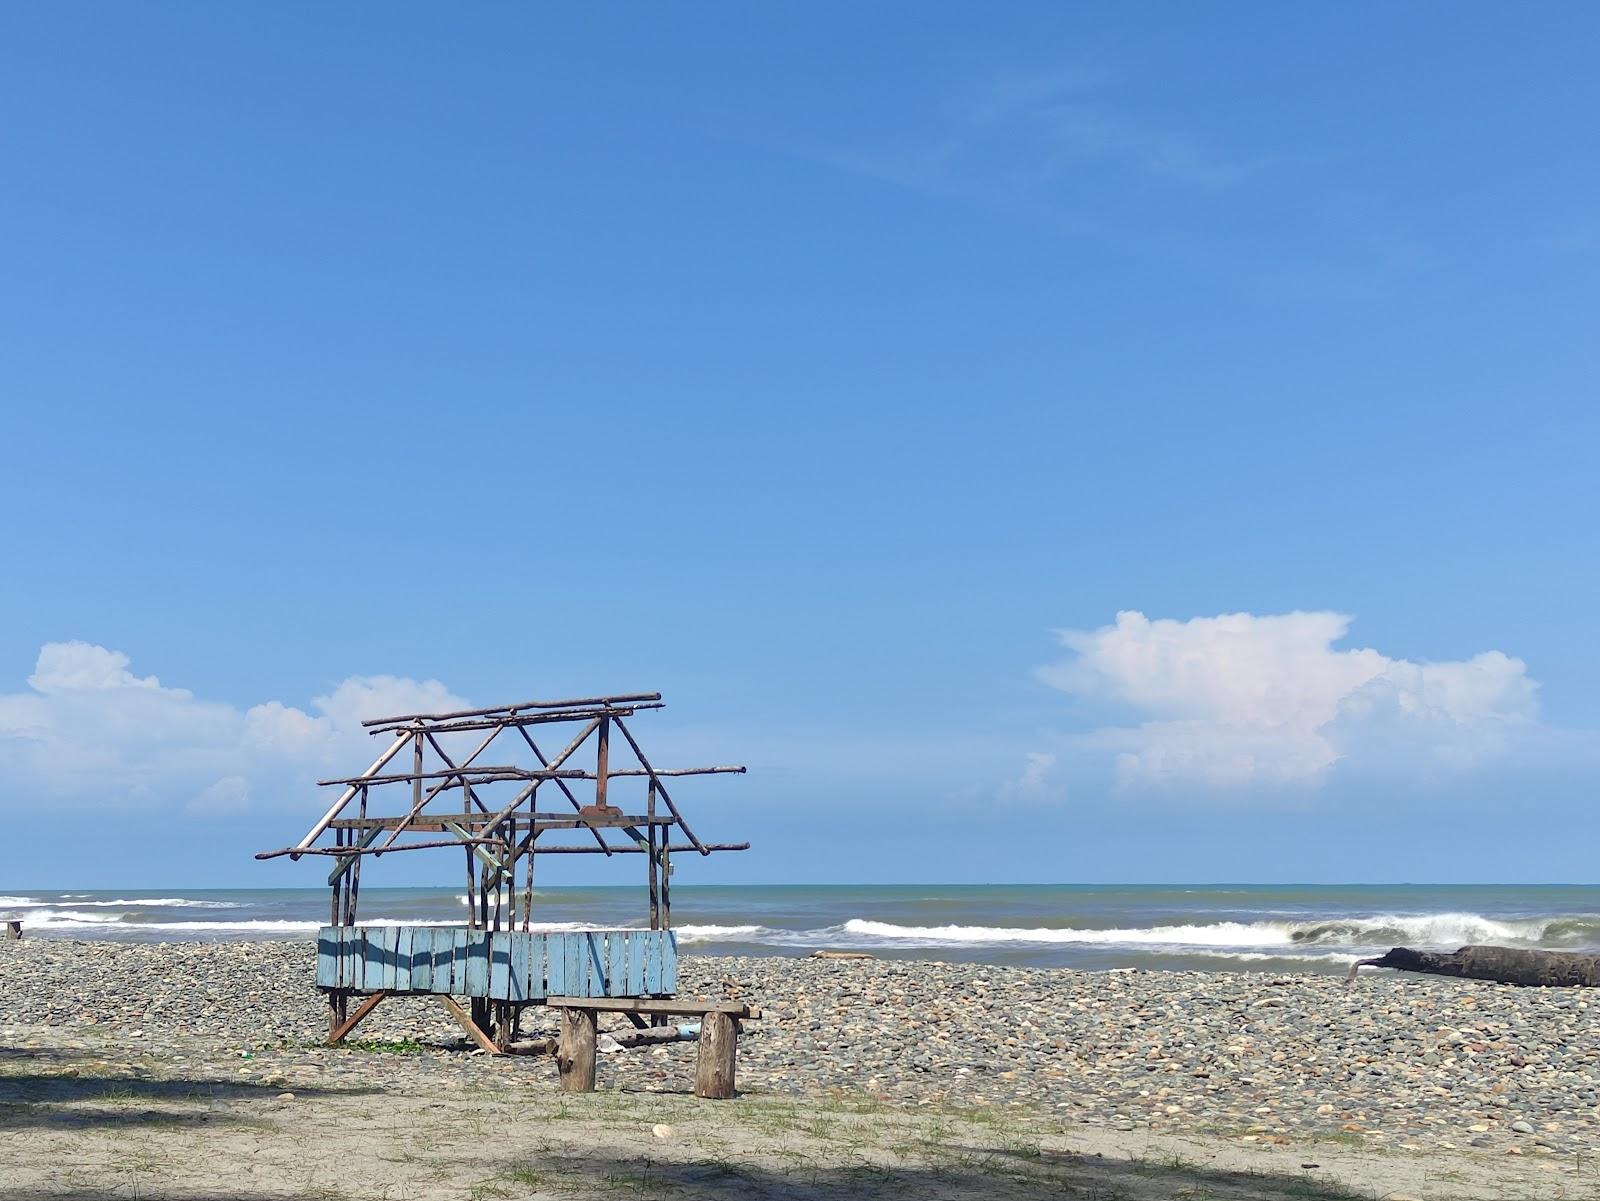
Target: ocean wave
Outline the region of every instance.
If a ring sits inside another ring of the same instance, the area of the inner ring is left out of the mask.
[[[265,919],[165,921],[137,921],[70,909],[40,910],[26,918],[29,928],[47,928],[89,930],[114,930],[129,934],[147,931],[249,932],[275,932],[316,931],[328,923],[323,921],[299,919]],[[364,927],[386,927],[405,926],[442,927],[461,926],[460,921],[378,917],[359,921],[358,925]],[[593,928],[592,923],[562,922],[533,923],[529,928],[534,932],[563,932]]]
[[[82,899],[90,894],[62,894],[64,899],[69,899],[74,907],[85,908],[93,907],[106,908],[176,908],[234,909],[247,907],[243,902],[215,901],[176,897],[142,898],[118,898],[98,900]],[[61,902],[28,897],[0,896],[0,908],[56,908]]]
[[[692,943],[718,941],[749,941],[752,936],[771,933],[767,928],[759,925],[718,925],[714,924],[698,925],[691,925],[676,926],[675,932],[680,942]]]
[[[1023,928],[956,925],[909,926],[858,918],[843,923],[845,934],[905,944],[978,946],[1004,943],[1081,944],[1162,947],[1288,948],[1325,946],[1372,947],[1400,944],[1447,947],[1478,943],[1537,944],[1548,941],[1567,946],[1600,942],[1600,915],[1571,915],[1553,918],[1497,919],[1469,913],[1441,913],[1417,915],[1385,914],[1347,918],[1293,921],[1222,922],[1129,928],[1088,929],[1043,927]]]

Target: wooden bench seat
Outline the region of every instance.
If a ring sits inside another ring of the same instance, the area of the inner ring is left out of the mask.
[[[740,1002],[658,998],[603,998],[551,996],[544,1003],[561,1011],[557,1056],[558,1071],[564,1092],[591,1092],[595,1089],[597,1022],[599,1012],[645,1015],[697,1016],[701,1018],[695,1078],[695,1095],[705,1098],[726,1099],[735,1096],[737,1036],[742,1021],[761,1019],[760,1007]]]

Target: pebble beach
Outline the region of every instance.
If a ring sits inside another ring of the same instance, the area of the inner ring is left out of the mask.
[[[1534,989],[1374,972],[1349,985],[1327,976],[1135,971],[1090,972],[864,959],[687,957],[682,960],[680,995],[735,998],[760,1003],[766,1020],[749,1024],[740,1042],[739,1085],[748,1094],[799,1098],[853,1094],[902,1106],[1025,1107],[1080,1126],[1126,1131],[1203,1131],[1232,1139],[1267,1142],[1323,1137],[1410,1150],[1471,1148],[1503,1155],[1582,1156],[1600,1148],[1600,1035],[1590,994],[1578,989]],[[554,1069],[547,1059],[466,1055],[461,1033],[434,998],[391,998],[357,1032],[364,1046],[387,1044],[407,1052],[374,1057],[319,1046],[327,1018],[312,981],[313,948],[300,942],[122,944],[27,940],[0,945],[0,1037],[12,1049],[63,1038],[98,1040],[160,1072],[225,1057],[234,1074],[276,1085],[380,1076],[386,1089],[508,1079],[554,1088]],[[688,1087],[695,1047],[689,1042],[600,1056],[601,1089],[681,1092]],[[524,1027],[531,1037],[554,1032],[550,1016],[533,1008]]]

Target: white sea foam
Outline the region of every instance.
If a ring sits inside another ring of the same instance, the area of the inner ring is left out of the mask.
[[[769,933],[765,927],[758,925],[718,925],[714,924],[696,925],[691,924],[674,928],[679,942],[693,943],[717,941],[750,941],[752,935],[761,935]]]
[[[28,928],[62,926],[86,926],[101,927],[119,924],[103,914],[61,909],[31,912],[24,919]]]
[[[205,900],[176,897],[146,898],[81,899],[91,894],[63,894],[63,898],[70,898],[73,906],[81,908],[97,907],[102,908],[179,908],[234,909],[246,907],[244,903],[238,902]],[[28,897],[0,896],[0,907],[23,908],[55,908],[60,902]]]
[[[246,932],[277,932],[316,931],[327,923],[315,920],[283,919],[247,919],[243,920],[139,922],[113,919],[101,914],[65,909],[43,911],[30,915],[27,920],[30,927],[92,930],[115,930],[127,933],[147,931]],[[388,927],[401,926],[446,927],[461,925],[459,921],[375,917],[357,922],[362,927]],[[530,928],[534,932],[558,932],[592,928],[592,924],[569,922],[534,923]]]
[[[1600,915],[1520,920],[1494,919],[1467,912],[1415,915],[1386,914],[1346,918],[1292,921],[1223,922],[1130,928],[1088,929],[1043,927],[1023,928],[957,925],[910,926],[857,918],[845,922],[841,930],[848,935],[903,944],[980,946],[1007,943],[1062,944],[1095,944],[1113,946],[1250,948],[1332,946],[1367,947],[1398,943],[1451,947],[1473,943],[1538,943],[1553,926],[1563,939],[1600,939]]]

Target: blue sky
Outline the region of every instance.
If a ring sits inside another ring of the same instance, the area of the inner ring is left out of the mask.
[[[320,807],[311,780],[365,765],[350,705],[431,692],[476,702],[659,688],[671,706],[639,730],[668,757],[746,761],[752,774],[684,796],[710,833],[757,842],[744,858],[697,866],[693,880],[1588,880],[1599,751],[1594,384],[1600,362],[1600,166],[1593,151],[1595,11],[1580,5],[1321,9],[1114,5],[475,8],[162,5],[10,8],[0,18],[0,500],[8,514],[0,595],[0,877],[17,885],[304,884],[308,871],[247,856],[293,839]],[[301,711],[315,737],[294,747],[261,735],[261,714]]]

